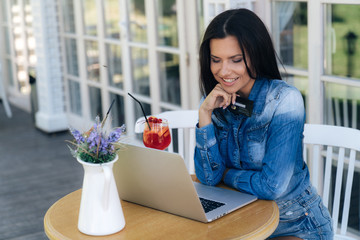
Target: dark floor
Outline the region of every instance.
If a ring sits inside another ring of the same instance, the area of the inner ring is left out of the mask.
[[[0,219],[0,240],[37,240],[48,239],[44,233],[43,222],[43,218],[48,208],[60,198],[82,186],[83,173],[83,169],[71,155],[64,140],[67,139],[72,139],[67,131],[54,134],[47,134],[35,128],[31,115],[23,111],[12,106],[13,118],[7,118],[2,104],[0,101]]]

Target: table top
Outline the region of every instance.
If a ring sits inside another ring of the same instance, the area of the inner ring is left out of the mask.
[[[274,201],[258,200],[225,216],[210,223],[203,223],[188,219],[121,200],[124,215],[126,223],[125,228],[117,233],[110,235],[98,237],[85,235],[77,229],[78,218],[81,196],[81,189],[65,196],[52,205],[48,210],[44,218],[44,227],[46,235],[52,240],[57,240],[78,239],[76,240],[103,239],[109,240],[118,239],[197,239],[264,239],[272,234],[278,225],[279,217],[279,211],[277,205]]]

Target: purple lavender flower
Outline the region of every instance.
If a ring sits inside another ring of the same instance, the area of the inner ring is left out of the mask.
[[[109,142],[104,138],[101,138],[101,142],[100,144],[99,151],[106,154],[108,152],[107,150],[109,146]]]
[[[77,149],[71,149],[74,156],[82,159],[87,162],[98,163],[106,162],[112,160],[115,153],[119,148],[116,144],[119,140],[121,136],[125,131],[125,125],[121,126],[120,128],[116,128],[107,135],[106,129],[103,129],[102,122],[100,122],[100,118],[96,116],[96,122],[90,130],[82,134],[78,130],[70,128],[70,131],[78,144],[72,143],[77,146]]]
[[[95,130],[91,131],[87,139],[87,143],[89,144],[89,149],[92,149],[97,147],[97,142],[98,144],[99,138],[101,136],[98,136],[97,131],[94,129]]]
[[[117,142],[120,138],[122,133],[122,129],[120,128],[118,128],[116,129],[109,134],[108,141],[111,142]]]
[[[115,150],[115,149],[114,145],[110,145],[110,150],[109,151],[113,153]]]
[[[77,143],[80,143],[78,144],[85,142],[85,140],[81,133],[79,131],[75,129],[71,129],[71,133],[74,137]]]

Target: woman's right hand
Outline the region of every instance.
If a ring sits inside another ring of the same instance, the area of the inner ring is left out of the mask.
[[[231,93],[233,94],[228,93],[222,88],[220,84],[217,84],[207,97],[205,99],[201,105],[199,111],[199,127],[202,127],[207,125],[211,123],[211,117],[213,110],[220,107],[224,109],[230,105],[232,102],[234,105],[236,98],[236,93]]]

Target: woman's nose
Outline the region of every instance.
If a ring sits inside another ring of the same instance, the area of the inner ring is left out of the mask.
[[[220,76],[226,76],[230,71],[229,67],[227,63],[223,63],[221,67],[219,72],[220,74]]]

